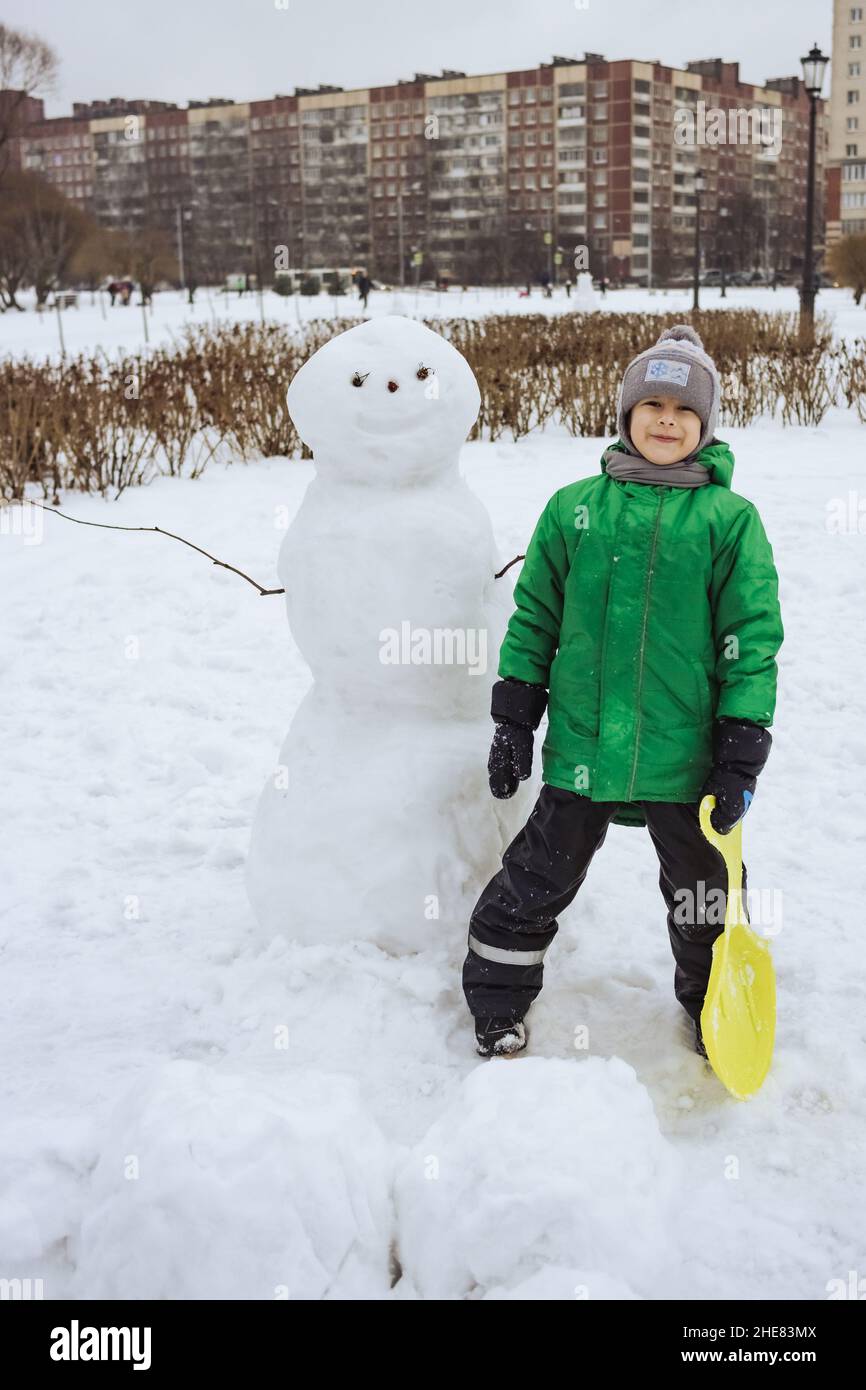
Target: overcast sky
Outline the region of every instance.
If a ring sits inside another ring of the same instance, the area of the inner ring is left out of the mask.
[[[663,0],[493,0],[311,0],[37,0],[0,0],[0,21],[38,34],[53,46],[61,63],[58,90],[45,99],[47,115],[70,114],[72,103],[117,95],[179,102],[213,96],[244,100],[326,83],[349,87],[379,84],[445,67],[473,73],[533,66],[556,53],[580,58],[587,49],[611,58],[656,59],[673,67],[703,56],[739,60],[744,80],[760,84],[769,77],[800,73],[799,57],[816,41],[829,53],[832,33],[832,0]]]

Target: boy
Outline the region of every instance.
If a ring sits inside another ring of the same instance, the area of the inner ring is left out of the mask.
[[[699,804],[705,793],[717,796],[711,824],[725,834],[745,815],[770,749],[777,676],[776,655],[783,638],[773,553],[754,504],[729,490],[734,461],[728,446],[714,438],[720,391],[716,367],[693,328],[677,324],[627,366],[616,403],[619,438],[603,455],[600,474],[563,487],[549,501],[534,531],[515,590],[516,607],[503,642],[490,710],[497,725],[488,764],[492,793],[507,798],[532,771],[533,737],[547,706],[549,725],[542,752],[544,786],[526,825],[505,851],[501,869],[484,889],[472,914],[462,980],[481,1056],[510,1055],[526,1047],[524,1016],[541,989],[544,956],[557,931],[556,916],[572,902],[611,823],[646,825],[656,848],[675,968],[674,993],[695,1024],[695,1049],[706,1057],[699,1021],[712,963],[712,943],[724,928],[724,911],[699,905],[724,903],[728,879],[723,858],[699,829]],[[683,902],[695,905],[683,923]]]

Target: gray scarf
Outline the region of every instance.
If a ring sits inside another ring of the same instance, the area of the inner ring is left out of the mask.
[[[604,458],[607,473],[612,477],[657,485],[665,485],[692,488],[701,486],[710,482],[710,472],[707,466],[694,460],[668,465],[656,465],[642,456],[625,453],[617,449],[610,448],[605,451]]]

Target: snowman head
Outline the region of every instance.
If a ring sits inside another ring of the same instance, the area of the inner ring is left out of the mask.
[[[318,467],[347,480],[406,482],[446,469],[454,460],[478,413],[481,398],[475,377],[464,357],[444,338],[412,319],[390,315],[367,321],[336,336],[319,349],[297,372],[287,392],[288,409],[302,440],[312,449]]]

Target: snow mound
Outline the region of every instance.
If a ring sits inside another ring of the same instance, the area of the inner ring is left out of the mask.
[[[505,1297],[608,1298],[650,1297],[661,1266],[677,1256],[671,1235],[673,1206],[682,1178],[682,1158],[662,1137],[649,1095],[631,1068],[619,1058],[576,1061],[528,1057],[483,1063],[467,1077],[454,1101],[402,1164],[395,1188],[401,1267],[423,1298]]]
[[[623,1279],[597,1270],[583,1270],[550,1264],[516,1286],[506,1289],[498,1285],[483,1296],[484,1301],[573,1301],[577,1300],[610,1301],[636,1301],[638,1296]]]
[[[113,1112],[92,1180],[91,1202],[71,1251],[77,1266],[73,1297],[128,1299],[175,1299],[374,1298],[387,1296],[392,1215],[388,1188],[393,1159],[381,1132],[363,1109],[355,1079],[309,1071],[253,1076],[248,1071],[232,1073],[192,1061],[173,1061],[158,1069],[148,1083],[128,1091]]]

